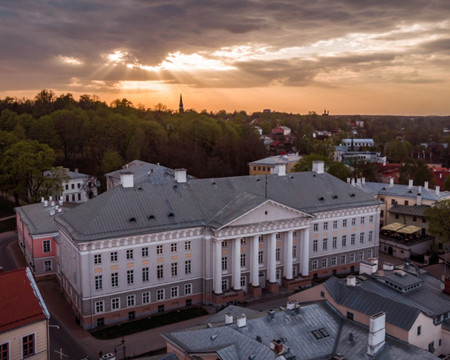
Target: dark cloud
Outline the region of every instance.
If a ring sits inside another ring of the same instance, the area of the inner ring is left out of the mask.
[[[450,14],[450,2],[446,0],[399,0],[395,1],[353,0],[336,1],[324,0],[279,1],[163,0],[148,1],[140,0],[118,1],[103,0],[51,1],[38,0],[34,1],[17,0],[0,3],[0,79],[0,90],[52,88],[68,91],[71,79],[76,78],[84,85],[95,79],[112,83],[119,81],[158,80],[200,87],[248,87],[267,86],[274,83],[289,86],[306,86],[314,83],[318,74],[345,69],[362,74],[394,65],[403,55],[398,49],[363,54],[353,53],[336,56],[317,56],[315,61],[305,59],[251,60],[234,64],[236,71],[204,72],[199,76],[182,72],[176,76],[169,72],[154,73],[124,66],[106,67],[104,55],[119,49],[127,52],[142,65],[157,65],[171,52],[179,51],[186,54],[212,51],[225,47],[247,44],[265,44],[275,49],[304,46],[354,33],[376,34],[387,33],[378,37],[378,41],[410,39],[414,34],[401,32],[390,32],[404,26],[427,22],[437,23],[447,21]],[[434,53],[449,55],[450,42],[448,38],[409,46],[401,62],[408,64],[406,56]],[[84,62],[80,66],[57,63],[57,56],[74,57]],[[449,28],[442,27],[429,30],[429,35],[448,36]],[[418,72],[414,81],[425,81]],[[417,36],[424,35],[418,29]]]

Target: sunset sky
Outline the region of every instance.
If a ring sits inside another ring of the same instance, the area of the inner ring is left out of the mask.
[[[283,1],[207,0],[32,0],[0,1],[0,99],[7,96],[33,98],[40,89],[51,89],[58,95],[69,92],[77,98],[81,94],[95,94],[108,103],[114,99],[125,97],[134,103],[150,107],[162,102],[170,109],[177,109],[179,94],[183,94],[185,107],[197,110],[260,111],[265,108],[293,113],[322,112],[326,108],[331,114],[357,114],[450,115],[450,0],[287,0]]]

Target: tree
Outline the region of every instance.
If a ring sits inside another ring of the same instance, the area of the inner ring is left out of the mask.
[[[48,178],[43,175],[43,171],[51,169],[55,160],[55,155],[53,150],[47,145],[36,142],[38,141],[22,140],[15,143],[5,151],[0,162],[0,182],[7,192],[11,193],[15,198],[16,204],[18,205],[19,194],[25,190],[26,192],[25,196],[33,201],[37,201],[43,195],[42,191],[44,183],[48,182]]]
[[[450,176],[446,178],[444,185],[444,191],[450,191]]]
[[[408,160],[409,156],[411,149],[411,145],[407,142],[403,142],[395,139],[388,142],[385,147],[384,152],[390,162],[394,162],[397,163],[404,162],[407,158]]]
[[[344,181],[349,177],[350,177],[351,173],[344,163],[340,162],[334,161],[325,156],[317,154],[311,154],[302,157],[294,166],[291,171],[292,172],[312,171],[312,165],[313,161],[325,161],[325,169],[329,174],[334,176]]]
[[[123,159],[117,151],[109,151],[107,152],[106,152],[103,158],[102,169],[104,173],[108,173],[116,170],[121,168],[124,163]]]
[[[425,210],[425,214],[426,220],[428,224],[428,231],[439,240],[443,243],[450,243],[450,200],[444,200],[435,203],[430,207]]]
[[[409,180],[413,178],[415,185],[423,185],[425,181],[429,182],[430,186],[434,186],[433,175],[425,162],[421,159],[417,159],[409,161],[403,165],[400,169],[399,174],[399,181],[398,179],[399,184],[408,184]]]

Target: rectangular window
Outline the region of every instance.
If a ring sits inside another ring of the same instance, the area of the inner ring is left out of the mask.
[[[343,235],[342,238],[342,246],[345,247],[346,245],[346,235]]]
[[[324,238],[323,241],[323,250],[327,250],[327,238]]]
[[[373,237],[373,231],[370,231],[368,237],[368,241],[371,242]]]
[[[160,301],[165,299],[165,293],[164,289],[158,289],[157,292],[157,300]]]
[[[185,244],[185,250],[191,250],[191,241],[185,241],[184,246]]]
[[[368,259],[371,259],[372,257],[373,252],[372,251],[370,248],[367,252]]]
[[[345,227],[347,226],[347,219],[344,219],[342,224],[344,228]]]
[[[99,301],[95,302],[95,313],[103,313],[104,311],[104,301]]]
[[[316,223],[314,224],[313,225],[313,229],[314,231],[318,231],[318,224]]]
[[[396,200],[395,199],[391,199],[391,205],[395,205],[396,204]]]
[[[171,273],[173,277],[178,275],[178,266],[177,262],[173,262],[175,263],[171,263]]]
[[[69,185],[67,183],[65,186],[66,191],[67,190],[69,189]]]
[[[135,306],[135,295],[127,295],[127,307],[130,307]]]
[[[35,339],[34,334],[29,334],[31,335],[24,336],[22,339],[22,346],[23,358],[29,357],[35,354]]]
[[[146,304],[150,303],[150,292],[143,292],[142,295],[142,304]]]
[[[71,185],[71,189],[74,189],[76,187],[73,185],[76,185],[72,183]]]
[[[327,258],[323,258],[322,261],[322,268],[326,268],[328,265],[328,260]]]
[[[185,263],[185,274],[191,274],[191,260],[186,260]]]
[[[240,280],[240,284],[242,288],[246,286],[246,278],[245,276],[241,276]]]
[[[318,251],[318,240],[313,240],[313,251],[316,252]]]
[[[52,271],[52,260],[45,260],[44,263],[44,270],[45,272],[49,272]],[[1,360],[1,357],[0,359]]]
[[[94,264],[96,265],[101,264],[102,261],[101,254],[97,254],[95,255],[94,256]]]
[[[338,223],[335,219],[335,221],[333,221],[333,229],[337,229],[338,225]]]
[[[341,261],[340,259],[341,263],[341,264],[345,264],[346,262],[346,255],[341,255]]]
[[[228,266],[228,261],[227,257],[222,257],[222,270],[227,270]]]
[[[276,239],[280,239],[281,238],[281,234],[280,233],[276,233]]]
[[[222,291],[224,291],[228,290],[228,280],[224,279],[222,281]]]
[[[263,235],[260,235],[258,238],[259,243],[263,243],[264,242],[264,238]]]
[[[318,260],[312,260],[312,270],[314,270],[318,269]]]
[[[134,284],[134,270],[127,270],[127,284],[129,285]]]
[[[364,251],[360,251],[362,252],[359,252],[359,260],[363,260],[364,258]]]
[[[351,234],[351,245],[355,245],[356,234],[355,236],[355,234]]]
[[[0,344],[0,360],[9,360],[9,343],[3,343],[5,344]]]
[[[361,233],[360,236],[360,242],[361,244],[364,243],[364,233]]]
[[[142,250],[142,257],[148,257],[149,255],[149,248],[147,247],[143,247]]]
[[[280,248],[276,248],[275,253],[275,255],[276,261],[280,261],[281,251],[281,249]]]
[[[360,222],[362,224],[366,223],[365,222],[365,217],[361,217]]]
[[[120,298],[114,298],[112,299],[111,300],[111,308],[112,310],[116,310],[120,308]]]
[[[81,188],[81,184],[79,183],[77,183],[77,188],[80,189]]]
[[[157,265],[157,279],[162,279],[163,277],[163,265]]]
[[[158,312],[161,313],[165,311],[165,309],[164,305],[158,305]]]
[[[184,286],[184,294],[187,295],[191,295],[192,293],[192,284],[190,283],[186,284]]]
[[[297,248],[295,245],[292,247],[292,257],[295,258],[296,258]]]
[[[373,223],[374,219],[374,216],[372,215],[370,216],[369,217],[369,223]]]
[[[407,200],[405,200],[404,203],[404,205],[409,205],[409,201]]]
[[[177,243],[172,243],[171,246],[171,252],[177,252]]]
[[[246,239],[244,238],[243,237],[240,241],[241,245],[245,245],[246,243]]]
[[[149,267],[145,267],[143,268],[142,269],[142,281],[144,282],[148,282],[149,280]]]
[[[336,249],[337,247],[337,237],[333,237],[332,241],[332,245],[333,249]]]
[[[323,230],[328,230],[328,222],[324,222],[323,225]]]
[[[111,262],[119,261],[118,260],[118,253],[116,252],[111,252],[110,255]]]
[[[111,286],[114,287],[118,287],[118,273],[111,273]]]
[[[352,253],[350,255],[350,262],[355,262],[355,255],[356,254]]]
[[[336,266],[337,264],[337,257],[332,257],[331,260],[331,266]]]
[[[102,275],[96,275],[95,278],[95,290],[102,290]]]
[[[355,226],[356,222],[356,218],[352,218],[352,222],[351,225],[354,226]]]
[[[133,259],[133,250],[126,250],[126,259]]]
[[[223,240],[225,241],[222,241],[222,247],[228,247],[228,243],[227,240]]]
[[[81,202],[81,195],[79,192],[77,196],[79,202],[80,200]]]
[[[258,262],[259,264],[263,264],[264,260],[264,253],[263,251],[259,251],[258,254]]]
[[[162,255],[163,253],[163,245],[157,245],[156,250],[157,255]]]
[[[351,312],[347,312],[347,319],[352,320],[354,319],[354,314]]]
[[[175,298],[178,297],[179,288],[178,286],[174,286],[172,287],[171,288],[171,298]]]
[[[240,257],[240,263],[241,267],[245,267],[246,265],[246,254],[241,254]]]
[[[46,253],[50,252],[51,250],[51,244],[50,240],[44,240],[43,243],[43,252]]]

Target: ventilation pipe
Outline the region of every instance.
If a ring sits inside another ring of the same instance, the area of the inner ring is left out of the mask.
[[[174,172],[175,181],[178,183],[186,183],[187,179],[186,169],[182,169],[182,168],[180,169],[175,169]]]
[[[440,191],[440,186],[436,186],[435,191],[436,195],[438,195],[439,197]]]
[[[324,161],[313,161],[312,166],[312,171],[316,173],[317,174],[323,174],[324,172]]]
[[[285,176],[286,174],[286,165],[284,164],[277,164],[271,169],[271,173],[273,174],[277,174],[279,176]]]
[[[240,329],[241,328],[246,326],[246,315],[244,314],[242,314],[237,317],[237,325]]]
[[[134,187],[134,176],[132,172],[129,172],[125,171],[120,173],[120,180],[123,188],[130,188]]]
[[[412,189],[413,185],[413,180],[411,179],[409,180],[408,189]]]
[[[352,275],[348,276],[347,275],[346,282],[347,286],[354,287],[356,286],[356,277]]]
[[[394,186],[394,178],[390,178],[390,181],[389,186],[392,187]]]
[[[233,315],[229,312],[225,314],[225,323],[228,324],[232,324],[233,322]]]
[[[419,206],[423,205],[422,204],[422,197],[420,191],[417,195],[416,204]]]
[[[379,350],[384,346],[385,342],[385,324],[386,312],[380,312],[370,317],[370,330],[369,334],[367,354],[370,356],[374,357]]]
[[[427,190],[428,190],[429,183],[430,182],[426,181],[424,183],[424,189]]]

